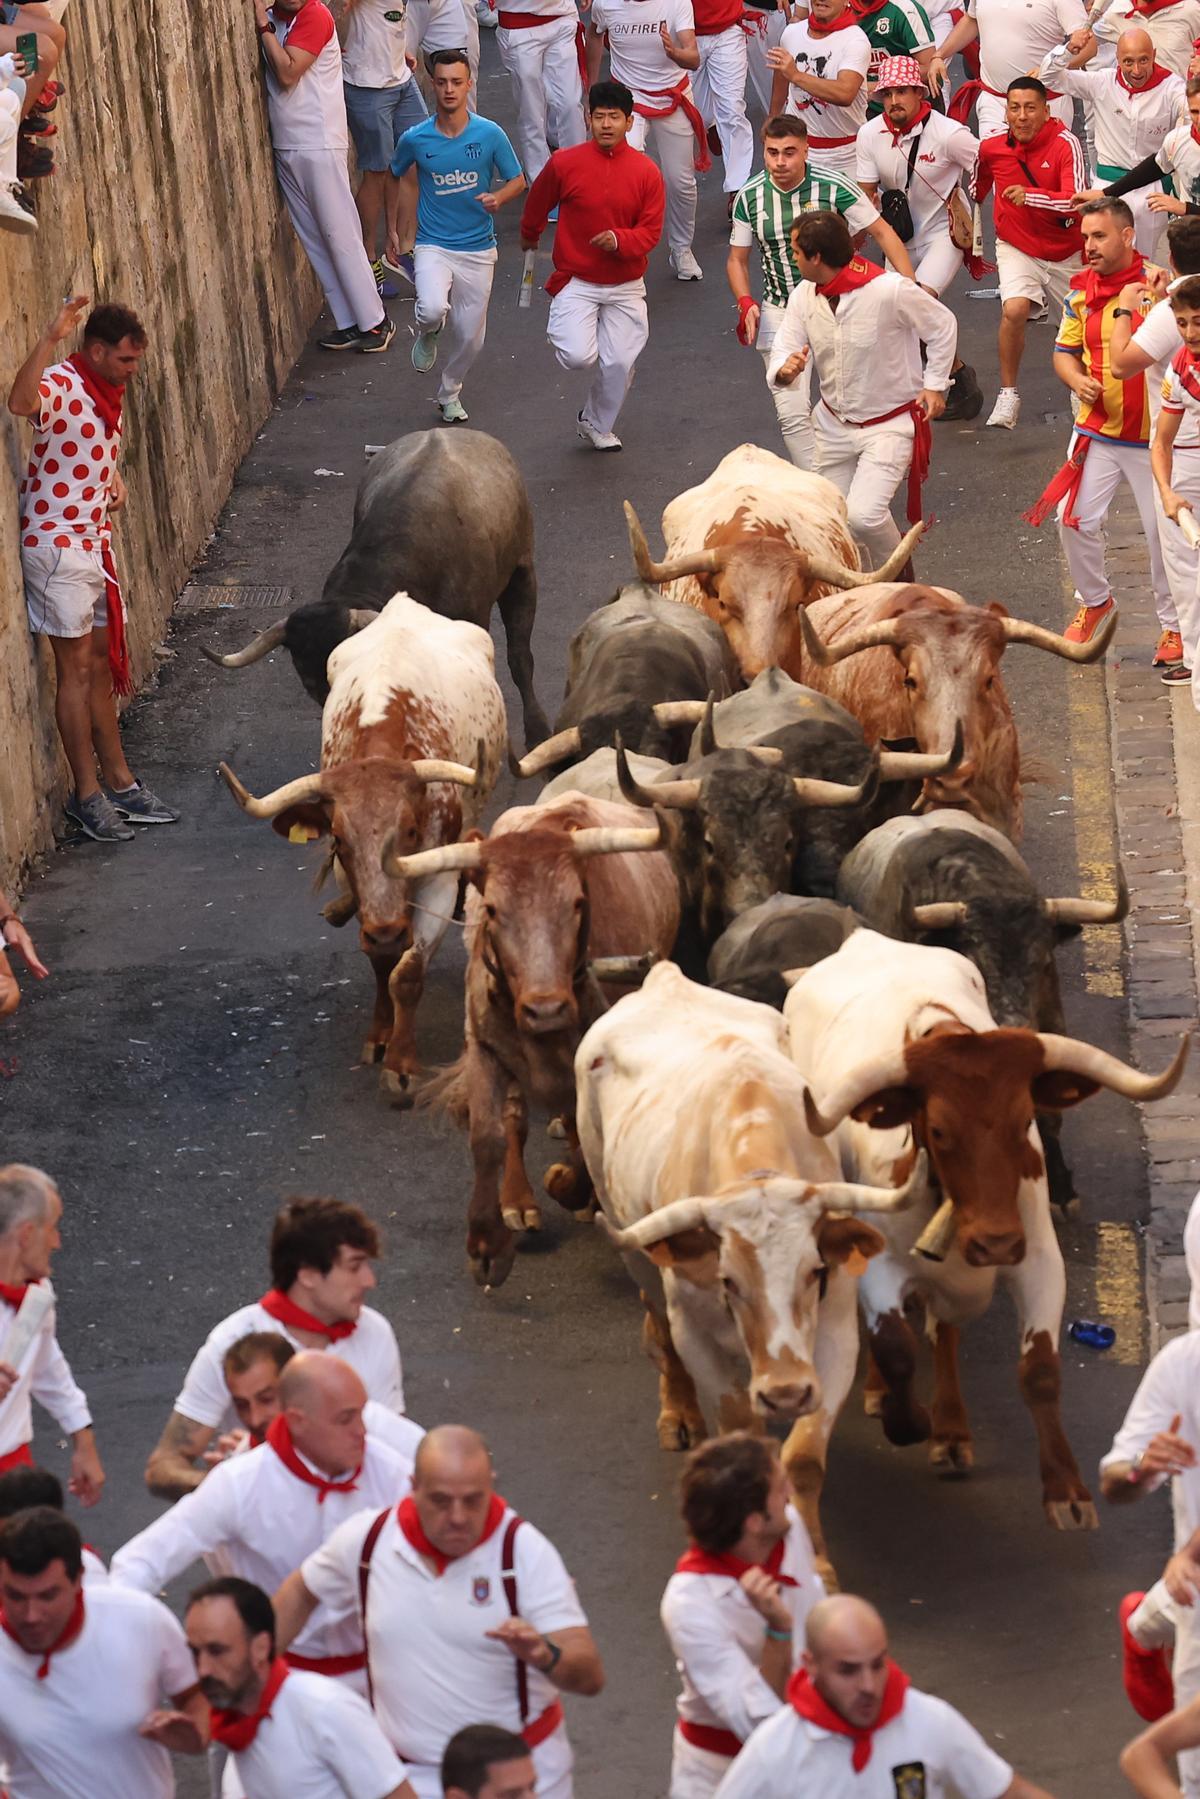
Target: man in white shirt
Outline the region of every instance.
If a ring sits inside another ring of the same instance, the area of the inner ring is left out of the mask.
[[[441,1774],[444,1799],[533,1799],[537,1790],[536,1771],[527,1746],[522,1738],[493,1724],[466,1726],[451,1739],[443,1756]]]
[[[403,1766],[389,1746],[365,1700],[339,1682],[292,1670],[275,1652],[275,1618],[269,1597],[258,1586],[234,1576],[207,1582],[190,1593],[184,1624],[201,1690],[211,1709],[212,1740],[230,1752],[241,1788],[256,1799],[414,1799]]]
[[[99,1500],[106,1479],[97,1450],[88,1404],[57,1341],[55,1308],[49,1279],[52,1253],[61,1245],[62,1200],[51,1178],[39,1169],[21,1163],[0,1167],[0,1350],[13,1330],[25,1331],[16,1321],[31,1286],[50,1297],[14,1366],[0,1360],[0,1473],[13,1466],[33,1464],[30,1448],[33,1433],[31,1398],[46,1408],[73,1445],[69,1490],[87,1507]]]
[[[211,1471],[202,1484],[125,1545],[113,1556],[112,1581],[153,1593],[201,1557],[219,1553],[222,1567],[272,1591],[338,1528],[364,1507],[397,1503],[410,1489],[412,1465],[395,1451],[371,1439],[362,1421],[366,1393],[355,1371],[335,1357],[304,1352],[290,1362],[280,1381],[281,1410],[268,1429],[265,1444],[229,1458]],[[347,1676],[358,1691],[363,1686],[364,1646],[353,1603],[312,1615],[289,1656],[290,1665],[318,1673]]]
[[[1037,68],[1049,52],[1065,42],[1072,55],[1080,53],[1090,40],[1083,0],[1028,0],[1017,6],[1010,0],[968,0],[967,10],[944,39],[928,71],[931,81],[947,81],[949,60],[978,37],[982,88],[976,99],[977,136],[982,140],[1006,130],[1006,93],[1011,82]],[[1051,99],[1050,114],[1069,127],[1073,117],[1073,99],[1067,94],[1057,94]]]
[[[778,48],[768,52],[767,60],[774,72],[770,114],[787,111],[803,118],[808,130],[809,153],[818,167],[855,178],[857,133],[866,120],[868,99],[867,78],[872,56],[871,41],[858,25],[850,0],[811,0],[809,15],[784,29]]]
[[[846,496],[849,527],[870,566],[879,566],[898,545],[901,536],[890,511],[893,494],[908,474],[907,510],[910,525],[921,517],[921,484],[928,469],[931,421],[942,413],[958,340],[955,315],[917,284],[855,257],[848,227],[840,215],[819,213],[802,216],[793,229],[793,245],[803,280],[791,297],[768,364],[768,380],[787,387],[812,358],[821,381],[821,398],[813,413],[818,470]]]
[[[176,1793],[170,1753],[202,1754],[208,1741],[208,1719],[181,1627],[156,1598],[107,1585],[84,1588],[79,1531],[59,1513],[42,1507],[9,1519],[0,1535],[0,1760],[7,1764],[7,1789],[12,1799],[53,1799],[59,1795],[86,1795],[91,1799],[169,1799]]]
[[[512,85],[517,114],[514,133],[518,153],[530,186],[549,160],[551,139],[558,150],[584,143],[588,136],[580,58],[580,21],[574,0],[525,0],[521,8],[499,6],[497,14],[497,48]]]
[[[320,1603],[336,1614],[355,1608],[367,1645],[368,1674],[376,1715],[405,1767],[418,1799],[441,1799],[441,1760],[450,1737],[467,1723],[486,1718],[521,1733],[537,1767],[539,1799],[572,1799],[572,1758],[559,1693],[596,1694],[602,1689],[604,1672],[571,1580],[554,1546],[494,1492],[490,1455],[482,1438],[462,1426],[442,1426],[430,1432],[419,1447],[411,1496],[382,1514],[360,1513],[336,1531],[275,1594],[279,1646],[285,1650]]]
[[[16,1466],[0,1476],[0,1524],[19,1513],[35,1508],[47,1508],[61,1514],[65,1513],[65,1497],[62,1484],[53,1472],[45,1468],[30,1466]],[[108,1568],[102,1557],[86,1542],[81,1549],[84,1588],[109,1581]]]
[[[1130,25],[1145,29],[1154,44],[1156,60],[1173,73],[1185,79],[1195,54],[1194,43],[1200,35],[1200,0],[1153,0],[1150,5],[1132,4],[1130,0],[1116,0],[1092,27],[1101,58],[1112,61],[1117,39]],[[1090,60],[1091,44],[1084,46],[1084,60]]]
[[[660,1614],[682,1679],[674,1741],[669,1799],[709,1799],[753,1729],[783,1705],[787,1683],[799,1659],[799,1637],[805,1618],[824,1593],[805,1526],[790,1503],[787,1479],[775,1449],[762,1439],[740,1432],[710,1440],[690,1455],[681,1480],[681,1511],[692,1542],[664,1591]]]
[[[380,229],[384,216],[388,171],[397,141],[404,131],[427,117],[427,110],[406,54],[406,0],[346,0],[344,39],[342,46],[342,77],[347,119],[361,180],[355,197],[366,250],[381,298],[384,294],[385,272],[380,253]],[[409,216],[400,217],[401,248],[410,260],[401,257],[396,265],[412,285],[411,256],[416,219],[409,208]]]
[[[680,281],[701,281],[703,273],[693,253],[697,199],[696,172],[710,166],[704,123],[693,99],[689,73],[698,68],[700,59],[691,0],[593,0],[587,16],[587,52],[589,83],[597,81],[606,40],[612,78],[629,88],[634,97],[634,122],[626,141],[634,150],[646,150],[648,137],[660,165],[666,191],[665,231],[672,270]]]
[[[822,1600],[807,1616],[804,1665],[789,1681],[786,1705],[758,1728],[718,1788],[718,1799],[790,1799],[801,1792],[825,1799],[893,1799],[912,1790],[939,1799],[949,1790],[963,1799],[1048,1799],[1048,1795],[1013,1770],[960,1714],[943,1701],[912,1687],[907,1677],[889,1658],[886,1630],[876,1610],[861,1599],[846,1595]]]
[[[371,1400],[403,1412],[404,1400],[400,1356],[391,1324],[363,1301],[377,1281],[371,1265],[381,1251],[375,1225],[358,1206],[324,1197],[288,1199],[275,1218],[270,1247],[271,1286],[258,1301],[238,1309],[215,1326],[193,1359],[173,1411],[146,1468],[146,1484],[159,1498],[176,1499],[201,1484],[206,1469],[195,1466],[218,1433],[227,1432],[235,1423],[224,1366],[226,1351],[252,1332],[279,1332],[297,1348],[334,1352],[358,1372]]]

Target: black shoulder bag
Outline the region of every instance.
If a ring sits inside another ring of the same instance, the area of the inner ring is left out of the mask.
[[[911,242],[915,229],[908,198],[922,134],[918,133],[910,147],[908,155],[907,177],[903,188],[889,188],[882,191],[879,202],[880,213],[885,222],[893,229],[902,243]]]

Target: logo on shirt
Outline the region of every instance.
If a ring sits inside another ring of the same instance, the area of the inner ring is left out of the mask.
[[[481,155],[482,146],[472,143],[466,146],[466,155],[469,160],[478,161]]]
[[[443,173],[434,169],[432,173],[432,181],[436,189],[452,192],[459,190],[473,190],[479,185],[479,175],[478,171],[454,170]]]
[[[491,1592],[490,1581],[487,1576],[476,1576],[473,1581],[472,1592],[472,1602],[479,1606],[483,1606],[489,1604]]]
[[[878,35],[884,35],[890,32],[890,21],[886,18],[881,18],[875,22],[875,29]]]
[[[898,1765],[892,1769],[896,1799],[926,1799],[926,1773],[924,1764],[919,1762]]]

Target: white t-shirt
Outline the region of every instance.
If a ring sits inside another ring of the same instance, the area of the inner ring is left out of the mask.
[[[345,40],[342,49],[342,72],[344,82],[357,86],[375,88],[402,86],[411,79],[411,71],[405,58],[407,0],[356,0],[348,15]]]
[[[341,1682],[313,1673],[294,1671],[288,1675],[273,1702],[269,1717],[259,1724],[252,1745],[232,1756],[243,1791],[255,1799],[384,1799],[404,1781],[405,1769],[387,1742],[366,1701]]]
[[[1168,378],[1170,361],[1179,350],[1182,342],[1169,301],[1163,299],[1153,307],[1131,339],[1133,346],[1152,358],[1154,366],[1146,372],[1152,412],[1157,412],[1159,403],[1165,403],[1166,395],[1161,393],[1160,384]],[[1179,409],[1185,413],[1173,446],[1174,450],[1194,451],[1200,448],[1200,420],[1188,396],[1184,396],[1186,403]]]
[[[1156,154],[1157,163],[1166,172],[1174,175],[1177,196],[1186,202],[1200,203],[1200,146],[1193,137],[1190,124],[1178,126],[1167,134]]]
[[[910,210],[917,231],[936,218],[946,219],[945,203],[952,190],[975,168],[980,143],[967,128],[934,111],[921,124],[894,144],[891,129],[883,116],[868,121],[857,134],[857,181],[874,184],[882,191],[890,188],[907,189]],[[908,161],[914,138],[919,133],[919,147],[910,182],[908,176]]]
[[[694,32],[695,26],[691,0],[595,0],[590,15],[595,31],[608,33],[611,76],[632,89],[636,101],[676,88],[688,73],[669,59],[661,43],[660,26],[665,23],[676,43],[681,32]]]
[[[77,1384],[56,1339],[56,1309],[52,1304],[19,1364],[16,1383],[0,1404],[0,1456],[9,1454],[32,1441],[33,1429],[31,1399],[35,1399],[50,1413],[66,1436],[92,1424],[87,1398]],[[16,1317],[16,1309],[0,1299],[0,1342]]]
[[[1011,81],[1040,66],[1047,53],[1063,42],[1074,30],[1087,24],[1083,0],[969,0],[967,12],[976,22],[979,34],[981,76],[986,86],[1002,96]]]
[[[170,1752],[136,1734],[145,1717],[196,1686],[195,1666],[179,1621],[155,1597],[110,1585],[86,1588],[84,1626],[77,1639],[53,1656],[45,1679],[36,1678],[42,1657],[27,1654],[5,1633],[0,1633],[0,1756],[7,1764],[7,1789],[15,1799],[170,1799],[176,1789]]]
[[[779,46],[793,57],[801,73],[831,81],[850,69],[863,75],[863,82],[849,107],[839,107],[812,99],[800,89],[789,84],[785,110],[802,118],[807,126],[810,150],[819,164],[821,146],[852,141],[866,120],[868,97],[866,78],[871,62],[871,44],[866,34],[857,25],[814,37],[807,19],[785,27]]]
[[[251,1333],[274,1332],[301,1348],[293,1334],[256,1303],[242,1307],[216,1325],[194,1357],[173,1409],[181,1415],[215,1430],[233,1428],[236,1422],[222,1366],[224,1354],[243,1337]],[[399,1351],[391,1324],[378,1312],[363,1306],[353,1333],[327,1346],[331,1352],[354,1368],[364,1383],[369,1397],[399,1412],[405,1408]]]
[[[1195,1447],[1200,1447],[1200,1332],[1192,1330],[1166,1345],[1151,1361],[1109,1450],[1099,1463],[1102,1473],[1113,1464],[1129,1462],[1157,1434],[1168,1431],[1176,1414],[1181,1419],[1178,1435]],[[1176,1476],[1174,1515],[1180,1545],[1200,1526],[1200,1466]],[[1150,1492],[1165,1483],[1158,1477],[1146,1483]]]
[[[869,1762],[861,1772],[853,1771],[851,1738],[825,1730],[798,1715],[789,1703],[760,1726],[721,1782],[716,1799],[791,1799],[802,1793],[825,1799],[895,1799],[906,1792],[920,1793],[923,1799],[1000,1799],[1013,1781],[1014,1770],[986,1744],[977,1731],[954,1709],[941,1700],[910,1687],[900,1714],[874,1734]]]
[[[290,15],[268,11],[279,43],[311,53],[315,59],[290,89],[282,87],[263,54],[272,145],[276,152],[348,149],[348,130],[343,85],[341,52],[332,15],[322,0],[306,0],[298,13]]]

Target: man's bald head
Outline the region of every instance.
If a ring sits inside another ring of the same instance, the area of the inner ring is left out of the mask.
[[[879,1717],[888,1676],[888,1644],[885,1623],[872,1605],[854,1595],[835,1595],[818,1602],[807,1616],[805,1666],[817,1691],[845,1720],[859,1728],[871,1728]]]
[[[328,1352],[305,1351],[293,1356],[282,1371],[279,1386],[281,1407],[285,1410],[295,1410],[309,1415],[346,1404],[356,1403],[361,1410],[368,1396],[361,1378],[347,1362]]]
[[[414,1468],[414,1484],[433,1481],[468,1467],[475,1468],[481,1463],[486,1466],[489,1482],[491,1477],[491,1457],[487,1443],[480,1433],[468,1427],[459,1425],[441,1425],[430,1429],[422,1439],[417,1449]]]
[[[368,1397],[362,1380],[349,1364],[328,1352],[299,1352],[285,1367],[279,1380],[279,1406],[296,1448],[326,1474],[337,1478],[358,1468],[363,1461],[366,1437],[362,1413]]]
[[[1130,88],[1135,90],[1144,88],[1153,75],[1155,64],[1155,53],[1153,41],[1142,27],[1125,30],[1118,40],[1116,51],[1117,64],[1121,77]]]
[[[886,1645],[886,1628],[878,1611],[866,1601],[854,1595],[840,1594],[827,1597],[818,1602],[808,1614],[805,1627],[806,1647],[814,1653],[820,1653],[843,1642],[855,1641],[861,1636],[881,1638]]]
[[[1153,42],[1148,33],[1141,27],[1126,30],[1119,37],[1117,47],[1118,56],[1127,55],[1154,54]]]
[[[427,1538],[441,1554],[453,1559],[468,1552],[480,1541],[489,1522],[494,1497],[493,1474],[490,1453],[483,1437],[472,1429],[454,1424],[431,1428],[418,1447],[414,1467],[412,1496]]]

